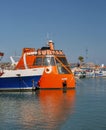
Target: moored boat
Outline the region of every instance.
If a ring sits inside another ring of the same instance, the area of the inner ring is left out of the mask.
[[[95,71],[95,77],[106,77],[106,68],[100,68],[99,70]]]
[[[62,89],[75,88],[76,83],[75,80],[74,76],[67,61],[66,57],[62,50],[55,50],[54,45],[54,43],[50,40],[48,43],[48,45],[40,48],[41,49],[29,48],[23,48],[22,54],[20,58],[17,62],[14,61],[12,57],[10,57],[10,58],[12,62],[12,69],[2,69],[1,67],[0,76],[0,90],[30,90],[38,88],[43,89]]]
[[[22,56],[18,62],[15,68],[16,69],[22,68],[26,69],[31,68],[40,68],[44,67],[44,72],[39,81],[38,85],[40,89],[53,89],[70,88],[75,88],[75,79],[73,74],[70,69],[70,67],[68,63],[65,55],[62,50],[55,50],[54,45],[54,43],[50,40],[48,43],[48,45],[40,48],[40,49],[28,48],[24,48],[23,51]]]
[[[36,89],[38,82],[40,78],[44,71],[44,68],[20,68],[21,69],[11,67],[5,68],[2,66],[0,68],[0,91],[21,91],[25,90],[23,91],[29,90],[27,91],[31,90]]]

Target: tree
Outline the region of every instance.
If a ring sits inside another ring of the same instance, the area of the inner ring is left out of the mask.
[[[84,63],[84,58],[81,56],[79,56],[78,59],[80,62],[80,66],[82,63],[83,61]]]

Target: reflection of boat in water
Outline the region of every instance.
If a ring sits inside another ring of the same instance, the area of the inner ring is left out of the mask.
[[[17,119],[16,117],[18,116],[20,120],[18,121],[21,123],[21,127],[23,125],[27,126],[27,129],[31,129],[33,128],[38,130],[41,129],[45,129],[55,130],[57,128],[58,124],[63,124],[66,119],[74,113],[75,97],[76,91],[74,90],[69,90],[65,92],[61,90],[38,90],[32,94],[26,94],[24,93],[17,96],[18,100],[16,102],[14,96],[12,97],[11,96],[10,105],[12,101],[13,106],[17,106],[16,110],[17,112],[13,111],[17,114],[15,116],[15,120]],[[7,97],[9,98],[9,96]]]
[[[52,121],[51,127],[50,125],[51,128],[49,129],[55,129],[56,125],[61,124],[65,121],[67,117],[73,113],[74,113],[75,96],[76,91],[74,90],[70,90],[63,92],[65,91],[59,90],[50,90],[52,91],[48,90],[41,90],[43,91],[39,91],[38,96],[40,102],[40,106],[42,110],[43,110],[41,114],[45,117],[43,117],[45,121],[46,123],[47,121],[47,126],[46,126],[47,128]]]
[[[33,130],[31,129],[40,130],[42,129],[47,130],[45,129],[51,130],[55,130],[55,129],[59,130],[59,128],[58,127],[66,121],[66,119],[74,113],[75,98],[76,92],[75,90],[68,90],[65,92],[62,90],[38,90],[34,92],[20,93],[12,93],[14,92],[6,93],[1,93],[0,97],[1,111],[2,120],[1,122],[2,124],[2,121],[5,126],[6,129],[8,125],[9,122],[9,129],[22,129],[22,130],[26,129]],[[11,120],[10,118],[11,116]]]
[[[45,46],[41,48],[36,50],[33,48],[24,48],[22,57],[18,63],[15,68],[17,69],[22,68],[33,68],[40,67],[38,68],[44,67],[44,72],[42,76],[39,81],[39,83],[38,85],[40,89],[55,88],[75,88],[75,81],[73,73],[71,71],[65,55],[62,50],[55,50],[54,45],[54,44],[51,40],[48,42],[48,46]]]

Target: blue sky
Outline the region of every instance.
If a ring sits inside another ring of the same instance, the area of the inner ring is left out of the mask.
[[[105,51],[106,53],[106,0],[0,0],[0,51],[4,52],[5,53],[4,60],[8,59],[10,55],[21,55],[22,49],[22,48],[26,47],[30,47],[39,48],[47,43],[47,39],[52,39],[55,44],[55,48],[58,49],[62,49],[67,56],[69,62],[78,62],[78,58],[79,56],[83,56],[86,62],[86,49],[88,49],[87,55],[88,57],[87,61],[89,62],[93,62],[97,64],[102,64],[102,63],[106,64]]]

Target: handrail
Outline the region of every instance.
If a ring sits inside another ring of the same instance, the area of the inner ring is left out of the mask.
[[[58,59],[55,55],[55,59],[56,58],[58,62],[60,62],[65,69],[70,73],[72,73],[71,70],[70,70]]]

